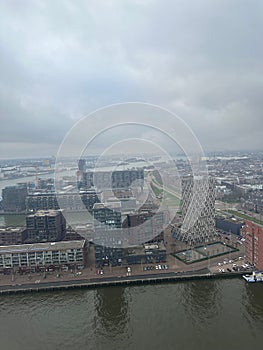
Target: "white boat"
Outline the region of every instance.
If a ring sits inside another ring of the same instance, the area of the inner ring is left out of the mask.
[[[263,282],[263,273],[261,272],[253,272],[252,275],[244,275],[242,276],[246,281],[250,283],[251,282]]]

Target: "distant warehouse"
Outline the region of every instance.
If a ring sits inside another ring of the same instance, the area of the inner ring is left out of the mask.
[[[75,268],[79,269],[85,267],[87,259],[87,250],[85,240],[80,241],[74,241],[52,242],[4,246],[0,246],[0,272],[4,273],[12,270],[21,271],[19,272],[28,271],[34,272],[37,271],[43,271],[47,269],[53,270],[62,268],[64,269]]]

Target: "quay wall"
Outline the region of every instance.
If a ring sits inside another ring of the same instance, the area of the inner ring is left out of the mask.
[[[133,276],[129,277],[96,279],[97,280],[86,279],[71,281],[64,281],[45,283],[8,286],[0,286],[0,294],[16,294],[20,293],[43,292],[76,289],[90,289],[117,286],[126,286],[150,284],[171,283],[192,280],[198,280],[226,278],[240,278],[245,272],[235,272],[233,273],[203,273],[181,274],[180,275],[173,273],[160,276]]]

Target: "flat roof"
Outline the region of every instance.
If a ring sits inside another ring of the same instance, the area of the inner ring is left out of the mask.
[[[146,244],[138,246],[134,246],[129,248],[125,248],[129,256],[141,255],[145,255],[146,254],[145,251],[166,251],[166,248],[163,243],[159,242],[158,243]],[[158,246],[155,248],[150,248],[146,249],[145,246]]]
[[[84,247],[85,241],[86,240],[73,240],[75,241],[70,241],[50,242],[42,243],[24,244],[18,245],[0,246],[0,254],[9,253],[22,253],[42,251],[52,251],[59,250],[76,249],[80,249]]]
[[[24,227],[0,227],[0,233],[3,232],[8,232],[6,233],[13,232],[20,232],[26,230],[26,228]]]
[[[48,210],[39,210],[37,211],[33,214],[29,214],[28,217],[34,217],[51,216],[56,216],[61,213],[62,213],[62,210],[58,209],[59,210],[50,209]]]
[[[94,204],[93,209],[105,209],[103,208],[108,209],[106,208],[111,209],[120,209],[121,207],[121,203],[120,201],[116,201],[114,202],[97,203]]]

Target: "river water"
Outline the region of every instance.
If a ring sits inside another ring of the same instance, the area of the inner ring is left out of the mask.
[[[196,349],[200,350],[245,349],[262,349],[263,339],[263,284],[248,284],[239,278],[230,280],[215,280],[191,281],[180,283],[131,287],[100,288],[95,290],[78,290],[74,291],[19,295],[1,296],[0,330],[1,350],[44,350],[48,349],[101,350],[131,349],[142,350],[146,349],[157,350],[184,349],[189,350]]]

